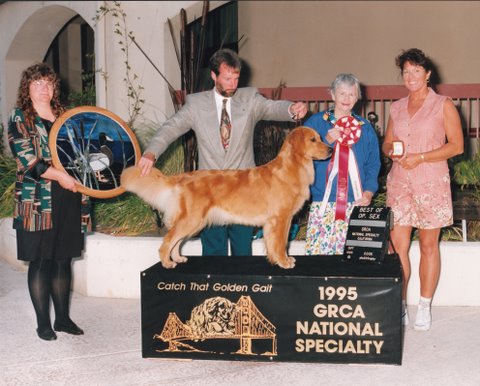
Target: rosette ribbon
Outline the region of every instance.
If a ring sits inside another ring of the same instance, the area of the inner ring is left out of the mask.
[[[321,208],[319,213],[323,214],[330,196],[334,179],[338,174],[337,182],[336,205],[335,220],[345,220],[348,197],[349,176],[351,182],[355,200],[361,198],[363,193],[356,159],[351,147],[354,144],[360,139],[362,122],[351,116],[346,116],[338,119],[335,123],[335,127],[340,129],[340,136],[335,145],[334,153],[329,164],[327,171],[327,184]]]

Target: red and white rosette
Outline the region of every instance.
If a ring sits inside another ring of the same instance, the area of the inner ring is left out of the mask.
[[[344,116],[336,121],[335,128],[340,128],[340,137],[336,142],[346,146],[351,146],[359,140],[361,135],[361,125],[359,121],[355,118],[351,116]]]
[[[327,184],[320,212],[322,215],[329,199],[334,179],[338,175],[337,183],[336,206],[335,220],[345,220],[346,211],[348,196],[348,182],[349,176],[351,182],[355,200],[361,198],[363,193],[357,163],[353,152],[351,146],[360,140],[361,133],[361,123],[355,118],[351,116],[346,116],[338,119],[335,123],[335,128],[340,129],[340,136],[336,142],[334,152],[327,170]]]

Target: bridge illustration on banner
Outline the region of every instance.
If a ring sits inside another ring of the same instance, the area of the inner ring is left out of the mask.
[[[239,349],[233,353],[241,355],[260,355],[277,356],[277,339],[276,328],[258,309],[249,296],[241,296],[236,304],[225,298],[221,297],[209,298],[192,310],[190,318],[186,323],[182,322],[174,312],[170,312],[161,333],[153,335],[153,339],[158,339],[169,344],[165,350],[156,350],[160,352],[201,352],[214,353],[214,351],[208,351],[197,348],[199,342],[210,340],[239,340]],[[252,344],[253,340],[271,340],[271,350],[260,354],[252,352]]]

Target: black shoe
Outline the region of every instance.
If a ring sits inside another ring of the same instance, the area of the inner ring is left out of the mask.
[[[55,321],[53,327],[55,331],[59,332],[63,332],[74,335],[83,335],[84,331],[76,325],[73,321],[69,321],[65,323],[62,323]]]
[[[47,327],[49,328],[41,329],[37,328],[36,330],[38,337],[44,340],[49,341],[55,340],[57,339],[57,335],[55,333],[51,328],[52,327]]]

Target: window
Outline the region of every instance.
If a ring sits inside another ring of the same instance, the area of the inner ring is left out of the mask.
[[[204,90],[213,86],[209,69],[209,60],[215,51],[221,48],[230,48],[238,53],[238,6],[237,1],[232,1],[209,12],[207,18],[204,39],[204,47],[203,54],[197,51],[199,50],[201,27],[201,17],[187,25],[186,34],[186,57],[189,58],[192,48],[190,44],[192,33],[194,38],[194,52],[196,62],[201,61],[198,65],[198,76],[191,92]],[[199,54],[202,54],[200,59]]]

